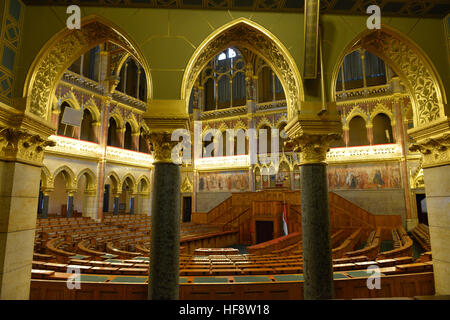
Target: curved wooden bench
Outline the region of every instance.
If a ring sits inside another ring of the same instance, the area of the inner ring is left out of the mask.
[[[379,226],[373,235],[372,239],[369,243],[369,245],[362,249],[357,250],[344,253],[344,257],[348,258],[352,257],[361,256],[367,256],[368,259],[372,260],[376,258],[379,252],[380,245],[381,243],[380,239],[381,235],[381,229]]]
[[[290,246],[294,245],[301,241],[302,238],[300,232],[293,233],[271,240],[251,246],[247,247],[247,251],[252,254],[257,254],[261,255],[270,253],[274,251],[283,249]]]
[[[142,256],[142,253],[138,252],[132,252],[119,249],[114,247],[114,243],[112,242],[107,242],[106,247],[107,252],[118,256],[119,258],[124,259],[133,258],[135,257]]]
[[[332,249],[332,258],[335,259],[340,258],[348,251],[353,250],[356,245],[359,241],[362,232],[362,228],[359,228],[353,232],[341,245],[336,248]]]
[[[65,242],[65,239],[61,237],[57,237],[59,238],[54,238],[48,241],[47,241],[45,246],[48,251],[55,255],[57,263],[58,262],[65,262],[69,260],[71,256],[75,256],[76,254],[75,252],[71,252],[60,249],[58,247]]]
[[[384,252],[379,253],[377,259],[398,258],[396,257],[412,256],[412,250],[413,242],[411,238],[410,238],[402,226],[398,226],[396,230],[400,238],[402,244],[401,247],[396,249]]]
[[[77,244],[78,250],[82,252],[90,255],[94,257],[94,259],[101,260],[102,260],[102,256],[109,255],[110,255],[110,258],[115,258],[118,256],[116,255],[107,253],[107,252],[98,251],[90,249],[88,246],[90,242],[89,240],[83,240]]]

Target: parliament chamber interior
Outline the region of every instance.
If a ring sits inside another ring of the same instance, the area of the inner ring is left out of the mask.
[[[378,1],[381,18],[367,11],[368,1],[315,0],[103,1],[71,0],[72,7],[57,0],[5,0],[0,3],[0,300],[194,300],[436,299],[450,299],[450,103],[450,3],[437,0],[419,6],[405,0]]]

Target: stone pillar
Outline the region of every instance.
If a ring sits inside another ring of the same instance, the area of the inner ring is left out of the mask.
[[[82,213],[83,217],[89,217],[95,220],[97,217],[96,218],[97,213],[96,200],[96,189],[92,190],[87,190],[84,192],[83,207],[83,211]]]
[[[409,130],[408,132],[416,142],[410,149],[413,152],[420,151],[423,155],[423,165],[426,197],[428,212],[428,217],[435,284],[436,295],[450,295],[450,252],[449,248],[450,242],[450,118],[445,118],[440,121],[436,121],[430,126]]]
[[[130,212],[128,213],[133,214],[134,214],[135,210],[135,194],[132,194],[130,197]]]
[[[29,299],[34,240],[37,215],[36,210],[38,205],[39,183],[45,146],[55,145],[55,143],[45,139],[51,134],[50,128],[39,127],[40,134],[31,133],[30,124],[36,123],[30,120],[25,129],[0,126],[0,175],[1,179],[0,188],[0,201],[1,205],[0,216],[0,300]],[[48,130],[44,135],[43,130]]]
[[[48,218],[49,199],[49,194],[54,190],[52,189],[44,189],[42,190],[43,194],[43,206],[42,211],[41,218]]]
[[[395,138],[396,143],[401,146],[402,154],[400,162],[400,169],[401,179],[403,183],[403,187],[405,198],[406,219],[405,224],[405,230],[410,231],[416,227],[418,223],[417,211],[411,209],[411,191],[409,175],[407,165],[407,158],[408,154],[407,149],[408,139],[406,133],[405,124],[403,120],[402,106],[399,98],[395,98],[394,105],[395,111],[394,113],[396,118],[391,122],[392,126],[392,131]],[[398,123],[398,126],[395,124]]]
[[[137,133],[132,133],[132,144],[131,149],[134,151],[139,151],[139,142],[140,132],[135,132]]]
[[[343,136],[344,142],[346,147],[349,147],[350,138],[349,133],[349,127],[344,126],[343,129]]]
[[[68,195],[67,200],[67,204],[66,217],[68,218],[72,218],[73,213],[74,203],[73,204],[74,199],[73,197],[76,190],[68,190],[67,193]]]
[[[136,211],[138,214],[149,215],[150,210],[149,203],[149,193],[147,192],[140,192],[138,195],[138,200],[137,209]]]
[[[330,235],[330,223],[328,194],[327,171],[326,165],[324,162],[327,150],[326,141],[322,141],[319,137],[317,142],[320,146],[318,150],[314,148],[316,138],[312,138],[311,142],[307,142],[301,145],[301,166],[300,171],[301,179],[301,196],[303,251],[303,262],[305,282],[304,291],[304,295],[305,299],[332,299],[334,294],[333,283],[333,274]],[[319,161],[319,156],[325,156]]]
[[[171,135],[168,131],[161,133],[150,133],[149,138],[152,143],[154,152],[153,153],[155,161],[153,164],[154,170],[152,194],[152,224],[150,258],[149,283],[148,298],[154,300],[176,300],[179,296],[179,262],[180,228],[180,169],[179,165],[173,163],[171,159],[171,150],[178,142],[171,142]]]
[[[118,143],[118,148],[124,148],[124,138],[126,129],[125,127],[123,128],[117,129],[116,131]]]
[[[98,121],[92,123],[93,127],[93,129],[94,139],[95,143],[100,143],[102,135],[102,122]]]
[[[300,152],[301,175],[301,191],[302,231],[304,289],[304,298],[308,300],[317,299],[332,299],[334,295],[333,280],[332,251],[330,239],[330,220],[327,175],[326,153],[329,149],[329,143],[333,140],[339,140],[342,134],[342,125],[334,104],[329,104],[326,112],[319,113],[322,107],[320,102],[303,102],[302,112],[289,121],[285,129],[290,138],[290,143],[295,152]]]
[[[114,215],[118,215],[119,209],[119,200],[120,194],[114,194],[113,201],[113,213]]]
[[[367,136],[369,143],[370,146],[373,145],[373,125],[371,122],[370,124],[366,124],[367,134]]]

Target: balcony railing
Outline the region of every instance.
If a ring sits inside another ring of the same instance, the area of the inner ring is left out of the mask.
[[[94,143],[56,135],[51,135],[50,139],[56,142],[56,146],[52,147],[47,147],[45,151],[49,153],[57,154],[70,157],[82,157],[92,159],[100,159],[104,154],[104,150],[101,145]],[[108,146],[106,149],[105,159],[110,162],[117,162],[125,164],[140,166],[150,166],[153,162],[153,156],[149,154]]]

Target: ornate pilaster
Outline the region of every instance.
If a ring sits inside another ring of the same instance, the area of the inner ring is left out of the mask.
[[[416,141],[409,149],[414,152],[420,152],[423,156],[422,162],[423,166],[423,177],[425,184],[425,188],[427,205],[431,247],[433,255],[433,266],[435,282],[436,295],[446,295],[450,294],[450,252],[447,244],[450,243],[450,227],[449,223],[450,201],[450,117],[428,125],[412,129],[408,131],[409,135]]]
[[[446,165],[450,165],[450,132],[448,133],[440,134],[440,135],[429,138],[424,139],[419,142],[414,144],[410,147],[410,151],[414,152],[418,152],[422,153],[423,157],[423,166],[424,168],[440,166]]]

